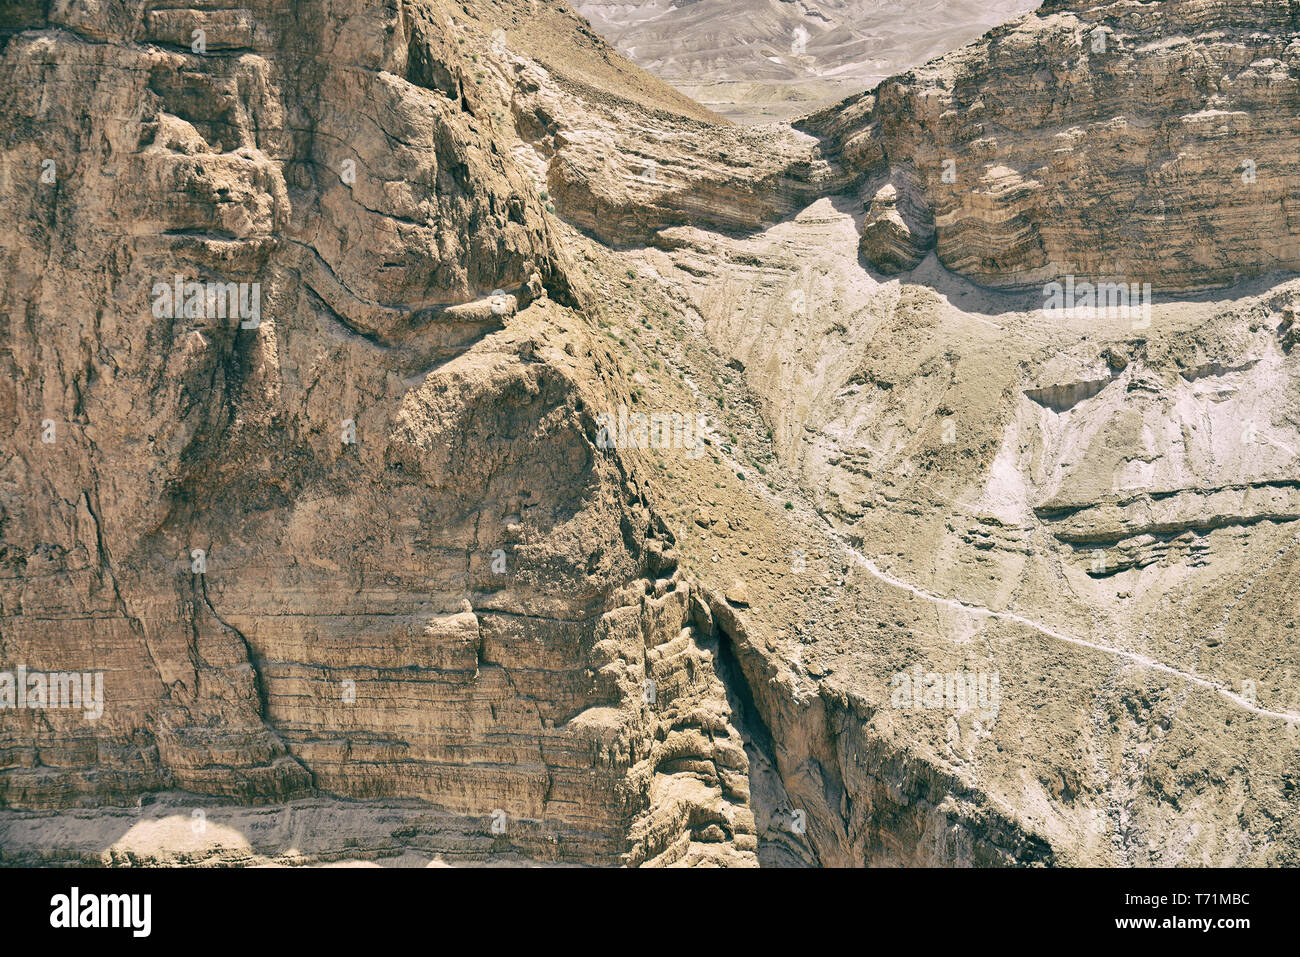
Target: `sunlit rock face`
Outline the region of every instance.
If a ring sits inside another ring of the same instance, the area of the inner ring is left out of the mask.
[[[420,801],[448,812],[451,848],[522,853],[539,860],[753,862],[754,840],[738,734],[728,743],[728,708],[686,623],[688,594],[661,529],[614,457],[595,447],[592,409],[608,405],[578,318],[542,183],[522,161],[509,95],[521,72],[548,73],[492,36],[530,5],[482,4],[479,19],[444,3],[251,5],[236,12],[139,4],[106,18],[82,3],[6,24],[4,59],[3,427],[2,661],[40,672],[93,672],[104,677],[104,715],[17,708],[0,712],[0,802],[23,809],[137,801],[141,794],[166,789],[254,803],[324,795],[368,801]],[[554,2],[535,17],[534,42],[554,30],[579,60],[579,20]],[[606,68],[608,86],[638,82],[668,105],[697,108],[617,62]]]
[[[1300,184],[1287,158],[1296,151],[1295,109],[1300,91],[1300,48],[1293,43],[1296,11],[1284,3],[1178,1],[1167,3],[1050,3],[973,43],[815,116],[805,128],[830,139],[849,164],[867,174],[864,202],[869,203],[883,183],[903,177],[916,186],[923,220],[936,226],[912,239],[913,258],[932,247],[947,267],[989,286],[1034,285],[1069,275],[1152,283],[1158,292],[1224,285],[1273,269],[1294,269],[1300,262],[1300,232],[1295,213]],[[889,231],[887,209],[867,214],[867,234]],[[897,258],[864,250],[883,269],[895,270]]]
[[[1285,111],[1290,15],[1241,3],[1058,5],[800,125],[752,129],[729,124],[623,60],[560,2],[403,0],[391,3],[255,4],[238,11],[78,4],[6,14],[0,39],[0,431],[0,858],[3,862],[814,865],[1296,864],[1299,852],[1297,639],[1297,281],[1279,272],[1290,235],[1280,157],[1292,150],[1296,111]],[[17,670],[103,677],[102,710],[8,705],[3,675]],[[1235,163],[1207,188],[1227,156],[1258,152],[1254,184]],[[1175,293],[1240,275],[1258,279],[1199,295]],[[1251,118],[1222,137],[1209,115]]]

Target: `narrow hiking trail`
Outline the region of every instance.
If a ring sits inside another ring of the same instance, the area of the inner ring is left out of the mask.
[[[878,568],[873,561],[855,549],[837,531],[828,528],[828,532],[847,550],[857,565],[879,580],[893,587],[902,589],[928,602],[981,617],[1015,622],[1056,640],[1125,659],[1138,666],[1174,676],[1196,685],[1218,693],[1242,709],[1258,715],[1291,723],[1300,723],[1300,713],[1275,711],[1259,707],[1222,684],[1170,666],[1139,653],[1127,651],[1060,632],[1042,623],[1013,612],[999,612],[969,601],[936,595]]]
[[[1273,710],[1260,707],[1221,683],[1174,667],[1137,652],[1128,651],[1061,632],[1041,622],[1014,612],[994,610],[975,602],[938,595],[883,570],[851,544],[846,535],[833,528],[828,520],[810,503],[805,500],[804,505],[823,522],[826,533],[846,551],[856,565],[884,584],[903,590],[929,603],[979,617],[1019,624],[1054,640],[1126,660],[1136,666],[1175,677],[1194,685],[1217,693],[1244,711],[1290,724],[1300,724],[1300,713]],[[714,447],[718,454],[729,462],[734,470],[744,472],[745,465],[723,449],[720,441]],[[759,494],[775,501],[779,498],[760,482],[746,480]]]

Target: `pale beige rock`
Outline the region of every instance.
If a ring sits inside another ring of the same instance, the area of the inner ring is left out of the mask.
[[[947,267],[988,286],[1037,286],[1065,276],[1151,283],[1159,293],[1229,284],[1267,271],[1300,267],[1300,222],[1295,215],[1300,183],[1288,158],[1300,147],[1290,105],[1300,82],[1300,46],[1294,42],[1294,14],[1286,5],[1246,1],[1176,0],[1155,5],[1123,2],[1083,3],[1060,0],[999,28],[975,42],[811,117],[801,127],[826,138],[828,149],[863,176],[864,198],[869,200],[882,181],[904,177],[916,185],[920,218],[934,223],[933,241],[916,242],[917,253],[931,247]],[[914,262],[867,233],[863,252],[887,272],[911,268]]]
[[[1294,865],[1300,858],[1295,613],[1300,372],[1289,316],[1298,284],[1272,278],[1126,315],[1054,316],[1037,295],[990,292],[945,269],[1015,286],[1057,269],[1164,270],[1170,287],[1203,285],[1286,257],[1285,189],[1258,207],[1225,190],[1199,198],[1176,164],[1163,178],[1078,161],[1124,141],[1110,108],[1142,108],[1201,173],[1235,149],[1205,131],[1205,88],[1259,121],[1234,140],[1275,158],[1291,150],[1295,114],[1272,109],[1289,84],[1283,23],[1243,2],[1179,2],[1151,10],[1171,44],[1122,43],[1115,65],[1091,72],[1108,116],[1089,117],[1077,72],[1022,78],[1089,16],[1136,29],[1132,4],[1073,14],[1060,5],[880,90],[825,117],[825,140],[792,130],[736,131],[620,60],[557,2],[404,0],[397,4],[248,4],[239,15],[143,8],[116,21],[79,2],[23,14],[0,50],[0,368],[0,665],[105,673],[105,713],[96,723],[70,711],[0,711],[0,860],[33,863],[570,863],[648,865]],[[260,324],[155,312],[155,285],[183,277],[261,284]],[[598,448],[599,421],[624,409],[700,430],[707,442]],[[1168,229],[1124,230],[1068,203],[1133,203],[1135,183],[1167,199]],[[889,280],[861,256],[876,197],[884,251],[913,260],[929,204],[940,254]],[[935,160],[956,145],[959,195],[896,175],[900,142]],[[951,102],[982,122],[1017,123],[1015,143],[968,140]],[[176,41],[200,20],[216,39],[204,56]],[[1056,144],[1077,181],[1030,163]],[[958,677],[975,680],[969,707],[943,700]],[[1116,81],[1122,67],[1149,96],[1129,104]]]
[[[248,803],[333,795],[380,809],[414,799],[444,815],[423,840],[460,858],[520,855],[539,861],[668,863],[715,853],[721,863],[754,863],[744,751],[727,741],[729,710],[706,651],[683,626],[688,592],[658,524],[617,459],[594,448],[593,410],[610,404],[591,348],[543,192],[518,150],[511,96],[520,69],[543,71],[515,43],[548,60],[548,84],[576,91],[594,79],[609,91],[702,117],[710,114],[617,59],[593,64],[582,49],[609,53],[561,3],[463,6],[412,1],[383,7],[357,2],[299,9],[258,2],[235,11],[141,9],[88,40],[81,4],[28,13],[3,46],[3,348],[1,517],[0,663],[37,669],[103,671],[106,709],[98,723],[62,712],[0,711],[0,800],[13,809],[135,802],[141,794],[168,789]],[[165,315],[156,298],[175,278],[260,284],[260,325],[243,329],[238,315]],[[491,33],[507,14],[508,42],[494,53]],[[190,30],[206,30],[206,53],[189,49]],[[55,161],[55,183],[40,182],[43,158]],[[41,443],[43,420],[56,423],[57,440]],[[205,552],[205,572],[191,572],[194,548]],[[1,857],[29,854],[6,839]]]
[[[884,79],[977,38],[987,29],[1037,6],[1038,0],[908,0],[904,3],[880,3],[875,0],[819,0],[815,3],[791,3],[778,0],[696,0],[687,4],[666,0],[575,0],[574,7],[626,56],[707,105],[740,122],[787,120],[872,86]]]

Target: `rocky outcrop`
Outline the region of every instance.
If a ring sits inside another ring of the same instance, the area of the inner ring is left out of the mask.
[[[578,303],[543,189],[512,152],[512,49],[493,50],[493,30],[514,14],[535,45],[561,33],[571,57],[582,26],[561,4],[483,4],[478,21],[455,4],[401,2],[336,6],[255,4],[237,10],[133,4],[108,19],[81,3],[11,21],[3,58],[3,275],[0,421],[6,448],[1,501],[0,661],[34,671],[102,674],[104,715],[25,709],[0,711],[0,804],[32,809],[131,802],[166,789],[254,804],[315,796],[436,805],[466,834],[500,814],[501,842],[535,860],[752,863],[755,833],[746,803],[744,750],[728,741],[728,716],[705,652],[684,629],[689,586],[675,573],[672,551],[616,457],[595,447],[594,409],[609,405],[581,323],[565,309]],[[594,76],[671,109],[685,101],[627,67],[586,63],[569,89]]]
[[[932,247],[946,267],[988,286],[1036,286],[1066,275],[1149,283],[1162,292],[1223,285],[1270,270],[1300,267],[1299,185],[1289,160],[1298,146],[1293,118],[1300,103],[1300,70],[1297,11],[1287,3],[1177,1],[1161,3],[1051,3],[971,44],[813,116],[802,124],[862,175],[867,212],[863,251],[884,271],[910,267],[917,253]],[[916,184],[924,219],[935,221],[934,241],[909,243],[914,252],[900,260],[890,242],[877,238],[899,232],[891,211],[875,200],[883,184],[901,176]]]
[[[887,183],[876,192],[867,208],[860,246],[863,256],[886,272],[897,272],[911,269],[918,265],[933,245],[935,231],[933,222],[924,219],[930,213],[917,198],[917,190],[905,179],[901,189],[893,183]]]
[[[1288,13],[1272,6],[1249,28],[1246,3],[1058,5],[792,130],[732,128],[622,61],[560,2],[399,0],[386,4],[117,5],[20,6],[4,15],[0,75],[0,368],[0,668],[103,676],[103,710],[0,707],[0,859],[7,863],[525,862],[648,865],[854,865],[1293,864],[1297,861],[1298,652],[1291,604],[1300,538],[1294,281],[1261,280],[1225,293],[1078,311],[965,281],[1023,287],[1056,275],[1107,273],[1189,288],[1284,264],[1284,173],[1246,202],[1226,188],[1201,195],[1179,174],[1247,146],[1274,159],[1291,147],[1285,102]],[[1111,211],[1140,209],[1144,189],[1176,202],[1164,224],[1115,229]],[[1232,106],[1255,122],[1220,140],[1203,114]],[[1092,22],[1110,24],[1108,62],[1073,37]],[[1130,115],[1140,158],[1121,151],[1114,115]]]
[[[531,107],[549,165],[548,181],[563,216],[609,243],[646,244],[665,228],[689,225],[731,232],[754,232],[787,218],[820,196],[856,193],[861,206],[861,249],[867,262],[888,275],[912,269],[932,250],[947,268],[989,287],[1040,288],[1057,279],[1151,284],[1156,295],[1230,284],[1253,275],[1300,266],[1300,232],[1290,211],[1300,187],[1284,160],[1297,146],[1291,117],[1300,91],[1291,40],[1298,28],[1284,5],[1184,1],[1160,4],[1053,4],[990,32],[986,37],[795,124],[814,139],[771,128],[732,129],[678,124],[667,134],[657,121],[554,102]]]

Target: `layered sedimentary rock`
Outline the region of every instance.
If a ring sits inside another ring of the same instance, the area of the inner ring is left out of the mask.
[[[881,248],[874,234],[893,231],[888,210],[868,209],[864,253],[882,268],[896,271],[933,249],[947,267],[989,286],[1041,285],[1059,276],[1120,277],[1170,290],[1222,285],[1272,269],[1295,269],[1300,262],[1300,183],[1289,160],[1299,146],[1293,118],[1300,107],[1300,22],[1294,5],[1253,0],[1089,3],[1061,0],[991,32],[982,39],[811,117],[802,127],[828,139],[828,148],[865,176],[863,200],[869,204],[882,184],[903,177],[916,184],[933,236],[923,230],[908,239],[909,257]]]
[[[646,243],[661,227],[689,224],[734,231],[761,228],[787,217],[819,196],[855,194],[862,211],[861,248],[865,261],[889,275],[913,268],[932,250],[947,268],[987,286],[1038,288],[1066,276],[1152,285],[1156,294],[1226,285],[1258,274],[1300,266],[1300,231],[1294,211],[1300,186],[1286,159],[1300,147],[1291,118],[1300,107],[1294,14],[1285,4],[1179,2],[1051,5],[990,32],[985,38],[796,123],[803,139],[778,129],[653,128],[562,107],[549,111],[561,130],[550,175],[563,214],[611,243]]]
[[[1070,134],[1086,164],[1043,130],[1129,102],[1193,162],[1192,133],[1153,106],[1151,88],[1178,118],[1216,89],[1253,113],[1245,140],[1272,157],[1290,148],[1293,120],[1262,109],[1275,84],[1249,82],[1256,54],[1289,44],[1287,18],[1269,5],[1251,34],[1244,2],[1058,6],[794,130],[732,127],[622,61],[559,2],[396,0],[390,4],[71,5],[7,13],[1,38],[0,293],[0,669],[104,675],[104,712],[0,708],[0,861],[136,863],[484,862],[766,865],[1295,864],[1300,652],[1294,632],[1299,503],[1295,280],[1273,279],[1143,308],[1044,311],[1040,294],[990,293],[957,273],[1011,286],[1103,269],[1184,289],[1274,267],[1262,250],[1289,241],[1269,202],[1161,178],[1170,229],[1115,229],[1107,214],[1146,161],[1102,152],[1100,119]],[[1120,73],[1096,65],[1096,94],[1034,64],[1090,20],[1166,26],[1168,44],[1108,46],[1144,79],[1122,97]],[[1045,156],[1079,174],[1075,187],[1040,172]],[[1016,205],[1037,150],[1035,206]],[[1011,172],[967,179],[972,156]],[[985,118],[982,131],[949,115],[954,102]]]
[[[464,818],[463,829],[485,829],[498,811],[515,845],[537,859],[665,861],[691,855],[692,836],[707,832],[719,860],[752,861],[755,840],[743,786],[746,761],[686,623],[687,584],[616,458],[595,448],[594,409],[608,405],[579,320],[564,317],[575,301],[540,186],[510,152],[512,56],[491,38],[513,6],[483,4],[481,22],[448,5],[416,3],[177,8],[137,2],[108,17],[87,3],[15,15],[4,47],[4,387],[2,660],[38,672],[102,672],[106,699],[102,720],[54,710],[6,710],[1,718],[0,800],[16,808],[128,802],[165,788],[256,803],[323,793],[358,800],[422,800]],[[641,84],[668,107],[697,108],[634,70],[585,63],[577,78]],[[544,46],[549,28],[580,44],[580,23],[555,2],[532,19],[531,41]]]

